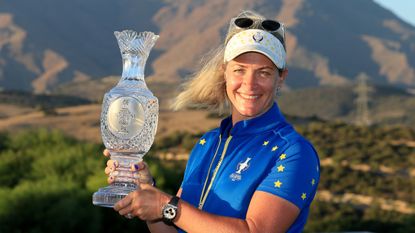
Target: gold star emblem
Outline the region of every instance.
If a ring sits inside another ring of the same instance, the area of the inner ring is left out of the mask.
[[[285,168],[283,165],[281,165],[277,167],[278,171],[279,172],[283,172]]]
[[[315,184],[315,179],[312,179],[311,183],[313,187]]]
[[[282,184],[282,181],[281,183],[278,179],[275,183],[274,181],[274,186],[280,188]]]
[[[201,139],[199,143],[200,144],[203,146],[206,142],[206,140],[205,139]]]
[[[286,154],[281,154],[279,158],[281,159],[279,160],[282,160],[286,158]]]
[[[306,198],[306,193],[302,193],[301,198],[303,200],[307,199]]]
[[[278,148],[278,146],[274,146],[272,149],[272,151],[276,151]]]
[[[264,141],[263,143],[263,147],[264,146],[268,145],[269,141]]]

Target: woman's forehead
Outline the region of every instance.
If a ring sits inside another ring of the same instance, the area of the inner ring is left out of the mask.
[[[255,65],[273,68],[276,68],[275,64],[266,56],[260,53],[256,52],[247,52],[238,56],[229,62],[228,64],[235,65]]]

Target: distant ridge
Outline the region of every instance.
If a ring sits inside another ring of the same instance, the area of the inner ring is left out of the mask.
[[[225,34],[229,19],[243,9],[252,9],[264,14],[271,18],[277,18],[287,25],[287,43],[289,74],[287,85],[292,89],[325,85],[342,85],[352,83],[360,72],[365,72],[373,83],[415,89],[415,28],[399,19],[389,11],[371,1],[351,0],[347,1],[261,0],[257,1],[239,0],[193,1],[187,0],[173,1],[165,0],[121,1],[75,0],[71,1],[55,0],[45,0],[40,3],[26,0],[19,1],[1,1],[0,6],[0,87],[4,89],[19,89],[39,93],[47,93],[66,83],[96,79],[121,74],[121,57],[113,34],[114,30],[132,29],[140,31],[149,30],[161,35],[150,55],[146,70],[149,82],[177,84],[187,75],[195,70],[202,56],[220,44]]]
[[[285,114],[298,117],[311,117],[322,120],[337,120],[344,121],[348,123],[353,123],[356,119],[356,102],[357,96],[354,91],[355,85],[344,85],[346,86],[330,87],[328,86],[316,88],[308,88],[286,92],[283,93],[278,102]],[[369,110],[370,118],[373,124],[396,124],[407,125],[413,127],[415,126],[415,96],[402,89],[383,85],[376,85],[370,84],[373,91],[369,96]]]
[[[25,107],[47,107],[52,108],[73,106],[89,104],[92,102],[84,98],[73,96],[42,94],[34,94],[29,92],[18,90],[5,90],[0,92],[0,104],[7,104]]]

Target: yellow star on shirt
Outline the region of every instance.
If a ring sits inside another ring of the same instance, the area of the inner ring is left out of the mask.
[[[274,186],[280,188],[282,184],[282,181],[281,183],[278,179],[275,183],[274,181]]]
[[[206,140],[205,139],[201,139],[199,143],[200,144],[203,146],[206,142]]]
[[[264,141],[263,143],[263,147],[264,146],[268,145],[269,141]]]
[[[283,172],[285,168],[283,165],[281,165],[277,167],[278,171],[279,172]]]
[[[315,184],[315,179],[312,179],[311,183],[313,187]]]
[[[274,146],[272,149],[272,151],[274,151],[278,149],[278,146]]]
[[[302,193],[301,198],[303,200],[307,199],[306,198],[306,193]]]
[[[281,159],[279,160],[282,160],[286,158],[286,154],[281,154],[279,158]]]

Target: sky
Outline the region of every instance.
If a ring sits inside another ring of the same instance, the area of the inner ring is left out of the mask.
[[[415,1],[413,0],[374,0],[374,1],[393,12],[394,13],[403,20],[408,23],[409,23],[415,27]]]

